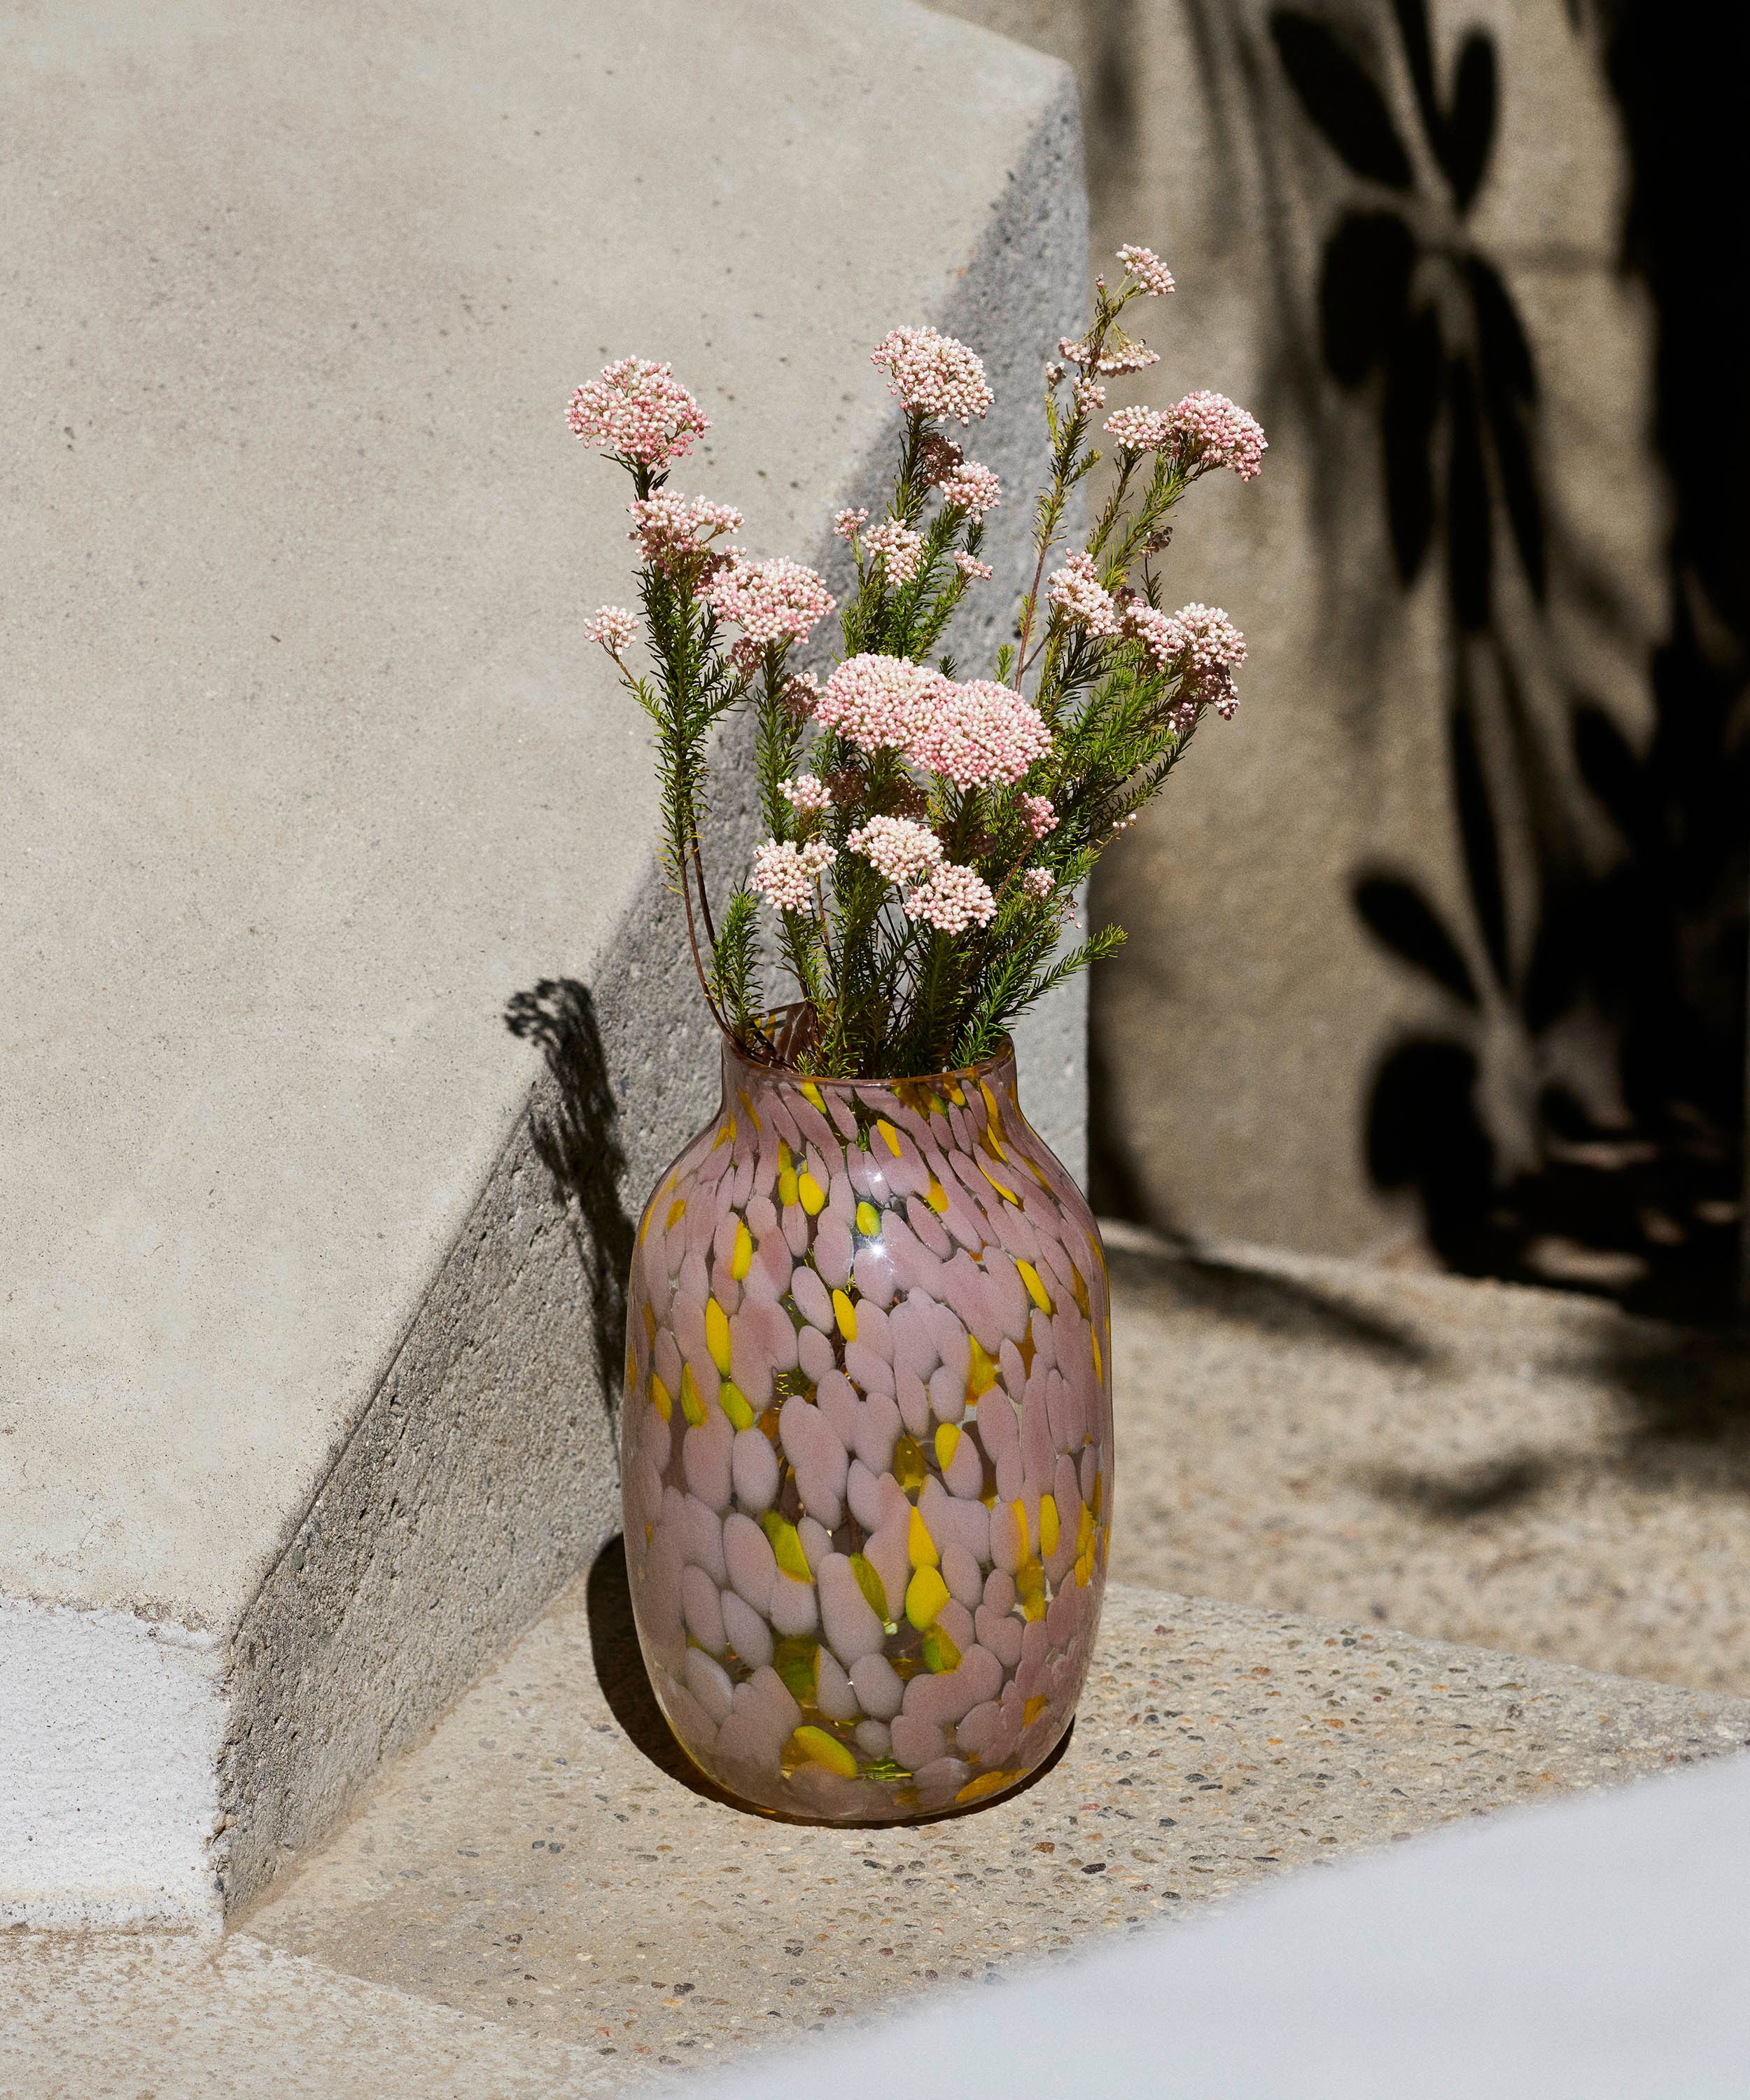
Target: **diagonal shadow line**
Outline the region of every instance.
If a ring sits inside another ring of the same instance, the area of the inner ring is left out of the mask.
[[[1108,1246],[1108,1264],[1115,1279],[1157,1295],[1170,1294],[1179,1300],[1252,1330],[1347,1349],[1398,1366],[1430,1365],[1442,1360],[1442,1352],[1407,1326],[1347,1304],[1339,1295],[1307,1281],[1269,1273],[1188,1249],[1174,1251],[1170,1256],[1139,1249]]]

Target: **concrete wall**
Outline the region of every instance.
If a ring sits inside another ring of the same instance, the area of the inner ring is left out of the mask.
[[[1391,1189],[1377,1154],[1473,1144],[1472,1109],[1494,1151],[1476,1198],[1548,1162],[1538,1099],[1551,1083],[1567,1090],[1607,1138],[1625,1124],[1616,1023],[1585,982],[1548,999],[1544,965],[1566,955],[1585,980],[1629,845],[1576,767],[1576,712],[1595,708],[1638,755],[1652,731],[1651,657],[1668,625],[1662,484],[1651,451],[1653,318],[1644,287],[1620,267],[1627,161],[1596,38],[1560,6],[1439,0],[1430,8],[1437,101],[1449,121],[1464,42],[1479,35],[1492,51],[1499,95],[1480,186],[1461,209],[1422,111],[1395,11],[1373,0],[1305,0],[1344,64],[1316,121],[1260,0],[944,0],[947,11],[1027,38],[1077,66],[1088,113],[1096,265],[1124,238],[1157,246],[1180,288],[1148,331],[1165,359],[1128,396],[1166,401],[1193,385],[1219,388],[1258,412],[1272,440],[1261,481],[1199,488],[1169,561],[1169,598],[1223,603],[1250,638],[1238,721],[1210,729],[1157,807],[1104,867],[1095,907],[1130,928],[1131,944],[1095,980],[1094,1034],[1104,1202],[1170,1229],[1312,1249],[1419,1258],[1423,1220],[1411,1178]],[[1405,576],[1392,540],[1383,433],[1406,416],[1378,369],[1351,382],[1331,366],[1320,291],[1330,240],[1346,214],[1395,215],[1417,246],[1412,303],[1435,315],[1448,358],[1471,356],[1478,326],[1474,269],[1492,271],[1528,342],[1536,389],[1517,404],[1541,516],[1541,580],[1520,545],[1492,438],[1483,442],[1491,487],[1481,523],[1449,524],[1452,415],[1446,377],[1433,423],[1394,454],[1400,468],[1419,450],[1433,505],[1426,546]],[[1485,618],[1454,609],[1452,547],[1489,532],[1493,595]],[[1611,1281],[1608,1263],[1519,1239],[1559,1280]],[[1399,1085],[1426,1044],[1459,1076],[1446,1091]],[[1407,155],[1401,177],[1378,158],[1377,110]],[[1364,884],[1376,921],[1397,916],[1395,945],[1357,907]]]
[[[43,1921],[212,1918],[322,1830],[616,1526],[611,1423],[619,1263],[646,1187],[713,1102],[715,1055],[650,853],[653,796],[642,722],[578,632],[583,611],[627,589],[622,480],[564,431],[569,388],[625,351],[671,357],[717,424],[681,480],[743,505],[752,549],[825,560],[831,510],[868,491],[891,410],[867,349],[896,320],[932,319],[976,338],[1010,399],[983,448],[1013,487],[1034,478],[1041,450],[1014,390],[1081,308],[1086,233],[1073,88],[1060,68],[898,0],[649,0],[637,9],[474,0],[375,9],[99,2],[78,11],[23,6],[0,23],[10,254],[6,739],[4,1365],[0,1386],[0,1916]],[[1080,1059],[1060,1040],[1036,1063],[1038,1119],[1073,1158],[1082,1130]],[[998,576],[1018,575],[1025,510],[997,514]]]

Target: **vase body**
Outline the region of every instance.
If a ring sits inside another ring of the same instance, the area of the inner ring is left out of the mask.
[[[893,1083],[817,1079],[752,1062],[726,1045],[721,1108],[665,1176],[641,1218],[629,1290],[622,1469],[626,1552],[637,1627],[655,1694],[678,1740],[708,1777],[755,1807],[840,1823],[902,1820],[1001,1794],[1046,1759],[1071,1723],[1096,1633],[1113,1502],[1109,1315],[1105,1268],[1092,1215],[1071,1179],[1020,1114],[1011,1053],[972,1070]]]

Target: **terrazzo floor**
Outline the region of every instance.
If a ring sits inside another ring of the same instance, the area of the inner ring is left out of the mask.
[[[1749,1741],[1750,1611],[1750,1455],[1736,1424],[1744,1355],[1630,1321],[1592,1302],[1246,1254],[1192,1261],[1114,1246],[1119,1455],[1112,1589],[1081,1718],[1061,1754],[1024,1790],[926,1826],[837,1830],[755,1816],[725,1802],[685,1763],[655,1713],[632,1635],[623,1558],[612,1548],[384,1781],[364,1810],[219,1942],[159,1935],[7,1935],[0,1945],[0,2100],[229,2100],[292,2083],[334,2099],[495,2100],[601,2093],[840,2022],[1101,1935],[1135,1931],[1279,1875],[1466,1818],[1738,1750]],[[1558,1656],[1641,1673],[1597,1676]]]
[[[1188,1260],[1109,1227],[1117,1446],[1111,1575],[1120,1582],[1394,1628],[1613,1672],[1750,1696],[1750,1335],[1698,1335],[1627,1317],[1598,1299],[1244,1250]]]
[[[530,2100],[610,2092],[655,2073],[721,2062],[752,2043],[813,2032],[1099,1935],[1135,1930],[1276,1876],[1459,1819],[1735,1751],[1750,1740],[1750,1703],[1278,1613],[1113,1587],[1082,1716],[1062,1754],[1024,1791],[924,1827],[852,1830],[778,1823],[725,1804],[686,1771],[660,1726],[633,1646],[622,1560],[611,1551],[451,1714],[427,1744],[395,1767],[368,1807],[221,1942],[157,1935],[7,1935],[0,1948],[0,2094],[6,2100],[244,2100],[289,2084],[333,2100]]]

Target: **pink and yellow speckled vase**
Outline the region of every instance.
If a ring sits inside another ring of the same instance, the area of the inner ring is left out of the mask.
[[[1047,1758],[1071,1723],[1097,1630],[1113,1495],[1109,1307],[1105,1269],[1094,1218],[1071,1180],[1020,1114],[1012,1052],[972,1070],[902,1081],[806,1080],[725,1049],[720,1114],[681,1153],[643,1214],[632,1273],[622,1458],[626,1546],[636,1623],[655,1693],[679,1741],[709,1777],[755,1807],[840,1823],[903,1820],[1000,1795]]]

